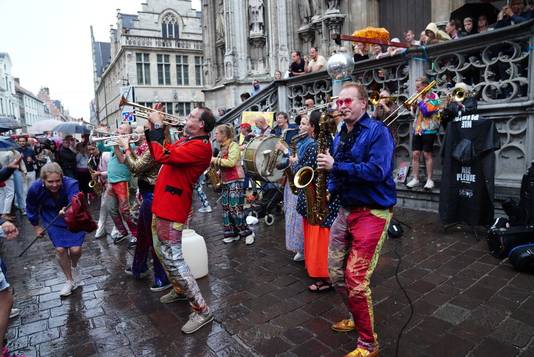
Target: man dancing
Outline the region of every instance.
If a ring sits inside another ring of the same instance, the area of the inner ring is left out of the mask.
[[[202,173],[207,169],[210,164],[212,153],[209,135],[215,124],[214,114],[207,108],[199,107],[193,110],[187,118],[184,129],[187,136],[172,144],[164,143],[163,116],[160,112],[155,111],[150,114],[146,134],[148,144],[155,161],[160,162],[162,166],[155,185],[152,209],[153,214],[152,229],[154,248],[173,286],[173,290],[162,297],[161,301],[166,303],[178,300],[188,300],[193,310],[187,322],[182,328],[183,333],[193,333],[213,320],[213,316],[202,295],[198,285],[184,259],[181,245],[182,231],[191,211],[193,187]]]
[[[379,352],[377,338],[374,328],[372,299],[369,284],[371,276],[378,260],[382,244],[387,235],[387,230],[392,214],[392,208],[396,202],[396,190],[392,175],[394,142],[389,130],[380,121],[372,120],[366,112],[368,97],[365,88],[358,84],[350,82],[344,85],[336,103],[343,116],[344,123],[333,144],[333,153],[318,154],[318,168],[330,171],[328,191],[339,196],[341,204],[338,215],[331,228],[329,248],[329,273],[331,281],[342,296],[354,320],[344,320],[335,325],[342,324],[348,330],[356,328],[359,335],[356,349],[345,357],[377,357]]]

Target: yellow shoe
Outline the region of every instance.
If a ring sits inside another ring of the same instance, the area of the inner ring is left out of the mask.
[[[349,332],[355,330],[355,325],[353,320],[351,319],[344,319],[330,326],[333,331],[342,332]]]
[[[363,348],[359,347],[345,355],[344,357],[378,357],[379,355],[379,350],[378,348],[373,351],[369,351]]]

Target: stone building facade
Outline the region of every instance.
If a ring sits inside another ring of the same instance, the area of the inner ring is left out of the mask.
[[[356,30],[369,26],[387,27],[393,37],[401,37],[404,31],[411,29],[418,33],[431,21],[442,22],[448,20],[450,12],[468,2],[475,2],[470,0],[402,0],[390,1],[368,0],[357,1],[341,0],[301,0],[297,1],[269,0],[202,0],[203,29],[205,49],[206,105],[212,108],[222,107],[233,108],[240,104],[240,93],[252,91],[251,81],[255,79],[259,79],[263,86],[272,81],[276,70],[287,71],[290,63],[291,51],[296,50],[306,55],[311,47],[318,47],[319,53],[327,57],[335,50],[335,43],[330,39],[333,34],[350,34]],[[493,3],[498,7],[501,2],[497,1]]]
[[[5,117],[18,120],[20,119],[20,115],[18,98],[16,94],[15,81],[11,73],[12,63],[9,54],[5,53],[0,53],[0,117],[6,118]]]
[[[53,118],[46,104],[34,94],[30,91],[21,86],[18,78],[16,78],[15,83],[16,91],[19,101],[20,121],[23,126],[22,131],[24,132],[28,132],[29,127],[39,121]]]
[[[196,105],[204,104],[204,95],[202,91],[204,84],[202,67],[203,53],[201,14],[192,8],[191,0],[149,0],[142,4],[142,10],[134,15],[117,12],[117,25],[111,29],[111,40],[109,44],[97,42],[92,38],[94,72],[95,76],[95,112],[99,122],[116,128],[127,116],[124,109],[119,108],[120,97],[124,95],[131,101],[148,106],[155,102],[163,102],[167,112],[184,118]]]

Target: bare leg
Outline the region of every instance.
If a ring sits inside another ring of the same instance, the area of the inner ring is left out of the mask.
[[[81,247],[77,246],[79,247],[72,247],[68,248],[68,250],[71,262],[72,267],[77,267],[79,259],[80,259],[82,251]]]
[[[3,343],[4,337],[8,327],[9,317],[13,302],[13,297],[10,288],[0,291],[0,351],[4,347]]]
[[[419,163],[420,159],[421,151],[413,151],[412,166],[412,177],[418,180],[419,178]]]
[[[71,260],[69,257],[67,249],[63,248],[56,248],[56,256],[60,266],[62,269],[65,275],[67,280],[72,282],[73,281],[71,269]]]
[[[432,180],[433,164],[432,152],[423,152],[425,161],[426,169],[427,180]]]

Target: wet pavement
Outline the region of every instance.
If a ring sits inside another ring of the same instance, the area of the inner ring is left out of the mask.
[[[122,271],[132,258],[124,243],[116,247],[110,240],[97,240],[88,235],[80,265],[85,285],[63,301],[57,295],[65,280],[55,262],[51,243],[45,240],[38,242],[21,260],[15,256],[32,238],[29,223],[22,224],[22,236],[15,242],[5,243],[4,257],[9,267],[8,277],[15,290],[15,306],[22,309],[20,317],[11,320],[8,335],[10,350],[30,356],[275,356],[341,356],[355,347],[356,333],[337,333],[330,330],[330,324],[348,315],[336,293],[309,293],[306,286],[312,282],[306,275],[303,264],[292,262],[292,253],[285,250],[282,216],[277,216],[274,226],[256,225],[257,242],[249,248],[241,241],[232,245],[222,244],[221,214],[219,206],[211,214],[195,213],[191,226],[205,238],[208,247],[210,275],[197,281],[215,316],[215,322],[192,335],[184,335],[179,331],[189,315],[189,306],[182,302],[166,305],[159,302],[161,294],[149,291],[150,279],[134,280]],[[401,240],[387,240],[372,281],[376,326],[382,349],[381,357],[395,356],[395,342],[410,313],[410,307],[395,278],[399,252],[402,259],[398,276],[413,302],[415,313],[401,340],[399,356],[413,357],[424,356],[534,356],[534,276],[516,273],[507,262],[500,262],[488,254],[483,232],[479,232],[479,242],[469,230],[453,228],[444,233],[435,214],[406,210],[396,210],[396,216],[411,226]]]

